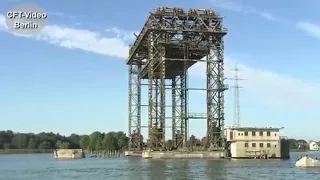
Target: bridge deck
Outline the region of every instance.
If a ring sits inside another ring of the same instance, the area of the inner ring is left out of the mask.
[[[168,79],[172,78],[176,76],[183,75],[184,71],[186,70],[196,63],[200,61],[205,61],[200,59],[206,56],[208,50],[204,47],[201,48],[197,47],[192,47],[188,49],[188,57],[186,58],[185,56],[183,47],[182,47],[174,42],[170,42],[166,43],[165,49],[165,53],[166,51],[164,62],[165,60],[165,77]],[[154,61],[153,70],[153,77],[156,78],[160,78],[160,70],[161,66],[159,64],[162,59],[156,59],[156,61]],[[147,79],[148,77],[148,65],[149,67],[148,61],[145,66],[143,66],[140,74],[143,79]]]
[[[150,46],[150,42],[148,41],[150,33],[153,32],[156,34],[160,34],[164,32],[168,35],[169,33],[171,37],[170,41],[175,39],[177,44],[185,44],[181,41],[187,41],[197,47],[199,48],[201,43],[202,42],[206,41],[206,37],[209,35],[222,36],[226,34],[226,28],[222,27],[221,23],[223,18],[217,13],[210,9],[192,9],[184,10],[180,8],[174,7],[158,7],[156,10],[150,13],[142,29],[136,37],[136,39],[130,47],[129,51],[129,55],[126,64],[140,64],[142,60],[148,58],[148,51],[147,51]]]
[[[165,75],[166,79],[170,79],[177,76],[182,75],[183,75],[184,71],[184,69],[187,69],[197,62],[196,60],[186,60],[186,62],[182,61],[177,61],[165,59]],[[157,64],[161,63],[158,60],[155,65],[154,63],[153,74],[153,78],[160,78],[160,70],[161,66]],[[144,66],[142,69],[141,74],[143,79],[147,79],[148,77],[148,66]]]

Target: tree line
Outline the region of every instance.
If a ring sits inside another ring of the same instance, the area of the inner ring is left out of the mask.
[[[51,132],[49,133],[44,132],[36,134],[32,133],[17,133],[10,130],[5,131],[0,131],[0,149],[4,150],[13,149],[38,150],[42,150],[65,149],[71,148],[72,149],[77,149],[79,148],[90,151],[105,150],[123,150],[127,148],[128,141],[128,137],[122,131],[116,132],[103,133],[96,131],[89,135],[79,135],[74,133],[69,136],[60,135],[59,133],[57,134]]]
[[[94,151],[107,150],[111,151],[124,150],[128,148],[128,143],[129,139],[123,131],[116,132],[112,132],[104,133],[98,131],[94,132],[89,135],[79,135],[74,133],[69,136],[66,136],[49,132],[42,132],[37,134],[31,133],[23,133],[13,132],[11,129],[6,131],[0,131],[0,150],[13,149],[36,150],[42,150],[65,149],[71,148],[72,149],[76,149],[80,148],[89,151]],[[187,142],[188,146],[193,146],[195,147],[204,145],[206,141],[206,138],[198,139],[192,134]],[[172,140],[167,140],[165,145],[169,148],[172,147]],[[143,143],[143,146],[146,147],[147,143]]]
[[[308,150],[309,148],[309,143],[306,141],[302,139],[288,139],[289,143],[290,149],[295,150]]]
[[[75,149],[79,148],[90,151],[109,150],[113,151],[116,150],[123,150],[127,149],[129,139],[123,131],[116,132],[112,132],[104,133],[98,131],[94,132],[89,135],[84,135],[72,134],[68,136],[52,133],[53,132],[48,133],[44,132],[36,134],[32,133],[17,133],[10,130],[6,131],[0,131],[0,149],[26,149],[33,150],[37,149],[42,150],[50,150],[60,148],[65,149],[70,148]],[[299,139],[288,139],[290,145],[290,149],[296,149],[307,150],[309,146],[305,140]],[[192,134],[187,142],[188,146],[197,147],[204,146],[206,141],[205,137],[201,139],[197,138]],[[167,148],[172,146],[172,140],[167,140],[166,144]],[[143,144],[146,146],[146,143]]]

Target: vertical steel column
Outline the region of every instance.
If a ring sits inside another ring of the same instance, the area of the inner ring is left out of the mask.
[[[210,148],[215,149],[223,149],[225,145],[224,144],[224,140],[223,138],[224,134],[223,130],[224,122],[224,93],[225,87],[223,81],[224,81],[223,72],[223,57],[222,53],[223,44],[221,35],[217,35],[209,37],[209,42],[214,42],[209,50],[209,54],[207,57],[207,104],[208,126],[208,137]]]
[[[185,147],[187,146],[188,136],[189,125],[188,118],[188,71],[187,67],[186,60],[189,59],[189,49],[188,45],[184,45],[184,66],[183,64],[184,72],[184,82],[180,84],[184,93],[184,106],[183,104],[184,110],[184,115],[185,113],[183,124],[184,122],[184,131],[183,129],[184,134],[183,139],[184,137],[184,142],[183,146]]]
[[[166,82],[166,75],[165,52],[165,48],[164,44],[161,44],[159,50],[160,48],[160,54],[159,58],[160,62],[160,109],[161,133],[161,148],[166,150],[165,133],[166,127],[165,129],[166,123],[165,124],[166,119],[166,95],[165,97],[166,91],[166,86],[165,88]],[[162,41],[166,41],[166,35],[164,32],[162,35]]]
[[[181,105],[183,102],[182,103],[183,96],[182,92],[183,90],[181,86],[181,76],[178,76],[174,78],[174,82],[172,82],[172,87],[175,95],[172,100],[173,105],[172,108],[172,113],[174,114],[173,123],[172,121],[173,127],[172,131],[173,135],[174,148],[179,148],[183,146],[184,138],[184,119],[182,113],[184,112]]]
[[[159,83],[159,79],[154,79],[154,99],[155,97],[154,106],[154,111],[153,119],[154,123],[153,124],[153,129],[154,127],[153,133],[156,138],[156,143],[154,143],[155,149],[158,149],[159,147],[159,140],[158,140],[160,135],[158,131],[161,123],[160,121],[161,121],[159,114],[160,111],[161,113],[160,105],[159,107],[160,92]]]
[[[139,74],[142,67],[141,63],[140,65],[139,63],[137,66],[137,79],[136,77],[137,83],[137,114],[137,124],[138,124],[136,141],[138,142],[138,146],[137,148],[138,150],[142,150],[142,146],[143,142],[141,134],[141,79],[140,74]]]
[[[148,125],[149,129],[149,145],[150,149],[154,150],[165,149],[165,59],[164,61],[165,51],[164,46],[160,45],[159,35],[154,32],[150,32],[149,37],[149,57],[148,68],[149,90],[149,121]],[[159,73],[154,71],[160,68]]]
[[[153,73],[154,55],[154,37],[152,32],[150,32],[148,39],[148,43],[149,51],[148,49],[149,56],[147,61],[148,75],[148,129],[149,147],[152,151],[153,147],[154,139],[155,138],[154,135],[153,130],[154,132],[153,125],[153,112],[154,108],[153,95],[153,78],[154,80]]]
[[[132,116],[131,118],[132,110],[132,65],[129,65],[128,68],[128,134],[129,138],[128,147],[129,150],[132,150],[132,146],[133,144],[132,140],[133,136],[132,133]]]
[[[128,109],[129,127],[128,131],[129,139],[129,150],[141,150],[141,97],[141,80],[139,76],[139,72],[141,68],[141,65],[132,64],[130,65],[129,66],[129,105]]]
[[[217,67],[218,73],[217,71],[218,77],[217,81],[218,83],[218,91],[219,95],[218,108],[219,112],[217,117],[219,122],[218,123],[217,136],[220,137],[218,141],[218,146],[222,148],[225,148],[225,144],[224,123],[224,91],[228,89],[227,88],[224,83],[225,78],[224,77],[224,56],[223,58],[224,50],[224,46],[223,35],[219,34],[216,38],[217,42],[216,40],[217,53],[216,51],[217,57]],[[220,22],[220,27],[222,26],[222,22]]]
[[[174,77],[171,80],[172,94],[172,98],[171,96],[172,100],[172,147],[176,147],[177,143],[176,138],[176,110],[177,106],[176,99],[176,79],[178,78]]]
[[[222,146],[226,149],[227,148],[226,141],[226,136],[224,132],[225,124],[225,111],[224,113],[225,108],[224,91],[227,90],[228,90],[228,86],[224,84],[225,77],[224,74],[224,42],[223,38],[226,34],[226,29],[224,28],[223,19],[221,19],[219,29],[220,27],[220,31],[223,32],[223,33],[220,38],[220,45],[219,47],[218,60],[219,58],[221,62],[220,67],[221,65],[221,69],[220,73],[221,73],[220,79],[221,83],[224,87],[223,86],[223,90],[221,93],[222,95],[221,100],[222,98],[221,111],[221,116],[222,114],[221,121],[221,137],[223,138],[222,142]]]
[[[208,54],[206,58],[206,79],[207,99],[207,143],[207,147],[211,147],[214,142],[213,137],[213,129],[215,125],[214,124],[214,113],[215,115],[214,108],[215,104],[217,103],[214,98],[214,84],[214,65],[213,60],[214,62],[213,51],[211,50],[212,46],[212,38],[211,35],[207,41],[209,47],[208,50]]]
[[[185,147],[186,147],[187,142],[185,137],[186,131],[185,133],[186,126],[185,128],[187,114],[186,109],[186,70],[185,72],[184,70],[183,75],[180,76],[180,95],[180,129],[180,133],[182,140],[182,146]]]

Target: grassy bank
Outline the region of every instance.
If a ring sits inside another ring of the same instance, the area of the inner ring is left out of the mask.
[[[52,150],[44,149],[0,149],[0,154],[26,154],[41,153],[50,153],[54,152]]]
[[[309,150],[301,149],[290,149],[290,152],[307,152]]]

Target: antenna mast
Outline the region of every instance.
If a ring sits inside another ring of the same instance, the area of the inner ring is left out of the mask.
[[[234,78],[230,79],[233,80],[234,80],[234,86],[231,88],[234,88],[234,108],[233,123],[233,127],[239,127],[241,126],[240,119],[240,102],[239,93],[239,89],[243,87],[239,86],[239,80],[245,80],[240,78],[239,79],[238,73],[240,70],[237,66],[237,62],[234,69],[231,70],[234,71]]]

